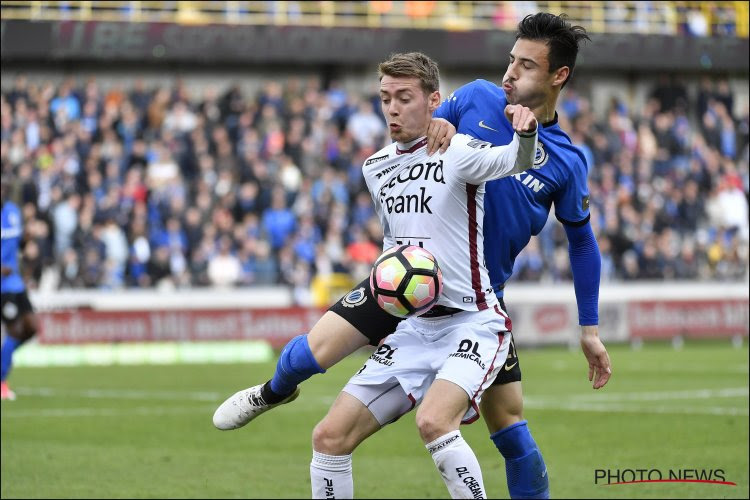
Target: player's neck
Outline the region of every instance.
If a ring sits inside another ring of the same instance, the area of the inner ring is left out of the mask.
[[[425,138],[427,134],[427,132],[425,129],[424,133],[411,139],[407,141],[402,142],[397,140],[397,144],[400,149],[408,149],[412,147],[421,140]]]
[[[544,102],[540,105],[532,109],[532,111],[540,124],[546,124],[554,121],[556,113],[556,106],[557,98],[555,97],[554,99],[550,99]]]

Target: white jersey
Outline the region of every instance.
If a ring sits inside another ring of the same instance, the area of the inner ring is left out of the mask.
[[[537,133],[526,138],[515,134],[512,142],[506,146],[495,146],[463,134],[455,135],[445,153],[428,156],[425,137],[406,144],[393,143],[367,159],[362,169],[384,231],[384,249],[401,244],[421,245],[435,256],[443,273],[443,290],[437,304],[467,310],[483,310],[497,303],[484,261],[483,230],[485,182],[524,171],[533,165],[536,149]]]

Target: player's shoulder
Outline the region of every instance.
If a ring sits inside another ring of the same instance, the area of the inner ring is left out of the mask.
[[[555,155],[559,157],[562,163],[577,170],[588,171],[588,165],[585,156],[580,148],[574,145],[569,136],[556,125],[553,127],[545,127],[540,134],[538,145],[538,149],[536,157],[537,161],[542,161],[549,152],[544,149],[554,149]]]
[[[396,143],[394,142],[389,144],[367,158],[363,163],[363,168],[367,169],[368,168],[379,163],[386,161],[396,156]]]
[[[392,162],[396,156],[396,143],[394,142],[376,152],[365,160],[362,167],[363,174],[366,179],[372,177],[382,168]]]
[[[465,84],[457,89],[449,98],[454,96],[470,98],[477,98],[488,97],[493,99],[504,98],[505,96],[503,89],[494,83],[483,79],[478,79]]]

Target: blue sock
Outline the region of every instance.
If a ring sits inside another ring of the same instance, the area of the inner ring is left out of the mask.
[[[0,350],[0,381],[5,381],[11,369],[13,353],[18,346],[22,344],[22,342],[15,338],[7,334]]]
[[[292,339],[284,348],[277,363],[276,370],[274,375],[270,382],[270,389],[275,393],[281,396],[291,394],[299,384],[316,374],[325,372],[314,358],[309,346],[306,333]]]
[[[500,430],[489,436],[505,459],[507,480],[510,497],[514,499],[531,498],[549,498],[549,484],[546,466],[534,440],[527,427],[527,421],[524,420]]]

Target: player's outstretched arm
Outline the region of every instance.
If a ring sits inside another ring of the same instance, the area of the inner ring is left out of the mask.
[[[608,382],[612,372],[610,359],[606,349],[598,334],[598,326],[594,325],[582,326],[582,333],[580,341],[583,352],[588,362],[589,368],[588,377],[589,381],[593,381],[593,388],[598,389],[604,386]]]
[[[502,146],[494,146],[487,142],[474,139],[466,135],[459,134],[460,139],[454,139],[454,143],[459,141],[461,146],[455,146],[445,154],[451,156],[451,171],[462,181],[474,184],[484,182],[525,171],[533,166],[537,144],[537,122],[532,111],[528,108],[518,105],[509,105],[506,109],[506,116],[511,122],[516,132],[509,144]]]
[[[445,152],[449,146],[452,138],[456,133],[456,129],[453,124],[446,120],[441,118],[432,118],[428,128],[427,135],[428,142],[427,147],[427,152],[430,156],[435,153],[438,148],[441,154]]]

